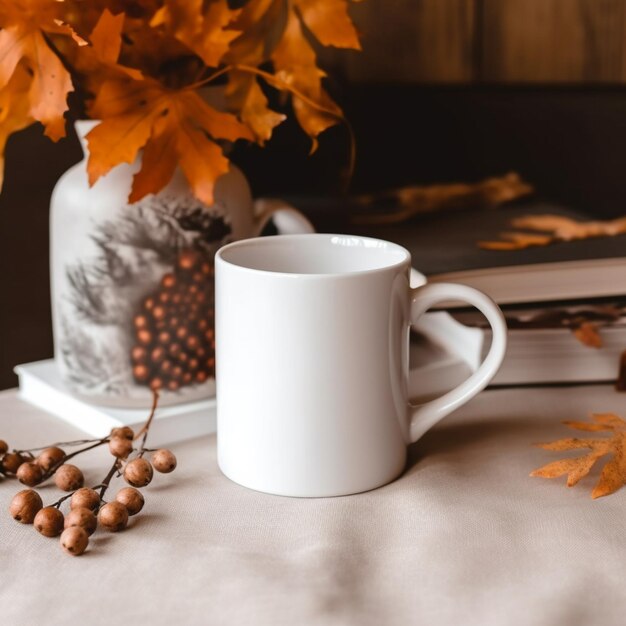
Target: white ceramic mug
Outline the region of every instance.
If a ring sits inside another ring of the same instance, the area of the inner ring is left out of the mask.
[[[398,245],[377,239],[345,235],[307,234],[248,239],[224,246],[216,255],[216,355],[218,464],[225,475],[243,486],[274,494],[307,497],[346,495],[376,488],[395,479],[405,468],[407,447],[446,415],[469,400],[487,385],[500,366],[506,348],[506,326],[501,311],[489,297],[473,288],[455,284],[428,284],[411,289],[409,279],[411,268],[410,252]],[[411,406],[407,395],[409,325],[436,303],[458,299],[478,308],[487,317],[493,332],[491,349],[479,369],[455,389],[423,405]]]

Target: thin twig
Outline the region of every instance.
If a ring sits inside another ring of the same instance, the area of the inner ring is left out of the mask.
[[[153,401],[151,411],[149,416],[146,422],[140,430],[135,434],[134,440],[138,439],[139,437],[143,435],[142,440],[138,449],[137,456],[138,458],[144,455],[145,449],[145,444],[147,439],[148,433],[150,428],[157,408],[159,397],[159,393],[155,390],[153,393]]]
[[[31,449],[18,450],[14,450],[15,453],[28,453],[43,450],[52,447],[68,447],[101,441],[98,437],[93,439],[87,439],[77,440],[65,442],[58,442],[43,446],[30,448]]]
[[[82,448],[71,453],[52,466],[45,474],[41,482],[43,482],[49,478],[55,473],[58,468],[64,464],[69,460],[74,457],[82,453],[100,446],[109,441],[110,437],[106,437],[101,439],[89,446]]]
[[[110,482],[115,474],[117,473],[120,467],[120,461],[116,458],[112,466],[106,476],[101,483],[93,489],[100,488],[100,499],[102,503],[105,492],[109,486]]]

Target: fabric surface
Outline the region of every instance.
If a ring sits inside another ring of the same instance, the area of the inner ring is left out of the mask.
[[[115,534],[97,531],[86,554],[76,559],[63,554],[58,543],[11,519],[6,508],[19,486],[13,479],[0,482],[0,623],[13,626],[49,624],[140,624],[317,626],[438,624],[491,625],[623,625],[626,612],[626,537],[625,532],[626,490],[593,502],[589,494],[596,475],[567,490],[563,482],[528,477],[530,470],[558,457],[530,444],[571,435],[560,419],[582,419],[589,411],[626,413],[626,397],[602,386],[569,388],[499,390],[484,392],[413,445],[406,474],[390,485],[365,494],[329,499],[294,499],[265,495],[242,488],[219,474],[214,436],[175,446],[180,466],[172,475],[158,475],[145,490],[146,506],[125,531]],[[77,438],[79,431],[18,400],[13,391],[0,393],[0,437],[18,448]],[[107,450],[97,449],[78,458],[89,484],[99,483],[111,463]],[[54,486],[42,488],[47,503],[59,497]]]

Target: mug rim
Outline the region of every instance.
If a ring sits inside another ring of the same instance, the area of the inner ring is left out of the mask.
[[[250,272],[273,277],[283,277],[303,279],[332,279],[342,277],[353,277],[370,275],[396,269],[406,264],[411,268],[411,254],[407,249],[400,245],[381,238],[335,233],[301,233],[299,234],[281,234],[247,238],[229,243],[219,248],[215,256],[216,264],[221,263],[245,272]],[[282,241],[296,241],[300,239],[323,239],[332,241],[334,238],[357,239],[363,241],[382,243],[390,249],[402,253],[403,258],[395,262],[383,266],[360,270],[312,273],[278,271],[255,268],[235,263],[224,258],[223,254],[235,249],[258,245],[262,246],[269,245],[278,239]]]

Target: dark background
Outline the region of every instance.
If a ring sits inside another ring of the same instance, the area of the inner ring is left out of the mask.
[[[340,126],[323,135],[317,154],[308,157],[309,141],[291,121],[279,127],[267,148],[237,146],[232,158],[246,173],[255,195],[319,196],[376,191],[407,184],[474,180],[515,170],[535,186],[540,196],[603,216],[623,215],[626,202],[624,155],[626,139],[626,0],[368,0],[355,6],[356,19],[363,34],[365,54],[330,52],[324,57],[334,76],[330,89],[344,108],[357,138],[357,166],[348,190],[343,175],[347,161],[348,132]],[[0,199],[0,388],[16,385],[13,365],[52,356],[48,268],[48,213],[50,193],[58,177],[81,157],[74,134],[55,145],[42,136],[40,128],[33,127],[12,137],[7,146],[5,183]],[[327,216],[322,226],[330,228]]]

